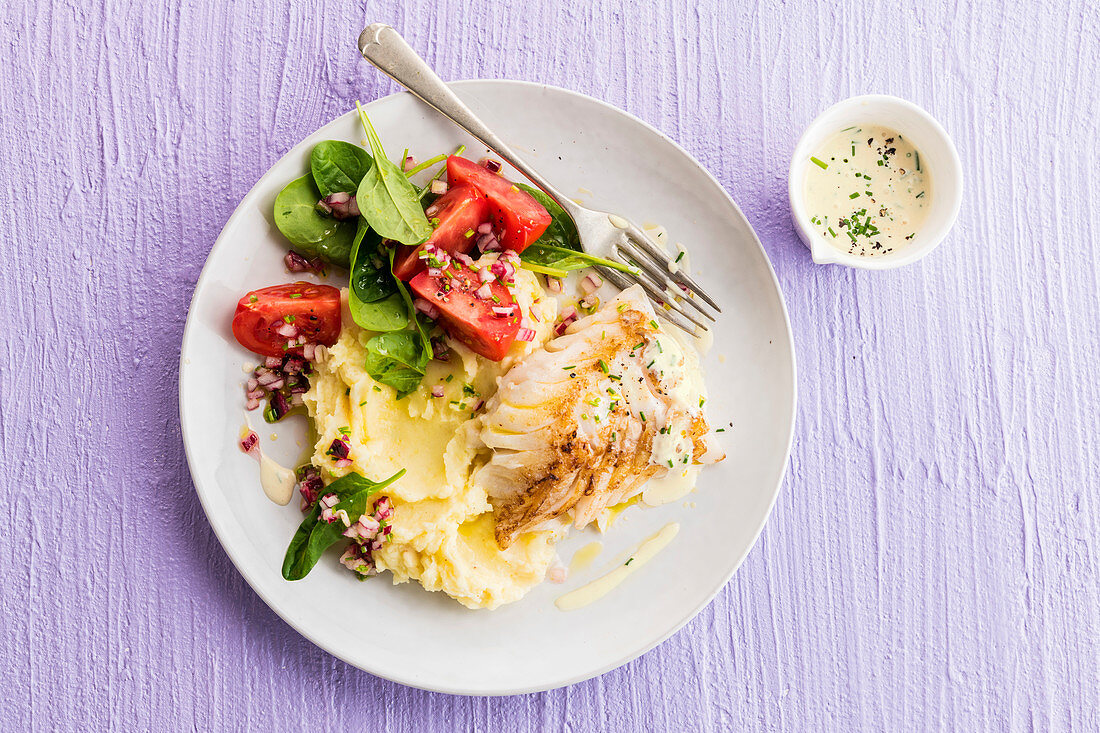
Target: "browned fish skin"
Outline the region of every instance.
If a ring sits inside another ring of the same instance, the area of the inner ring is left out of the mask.
[[[701,409],[692,414],[670,397],[660,377],[639,364],[638,348],[660,334],[643,296],[631,298],[629,291],[620,296],[629,307],[613,301],[596,315],[580,321],[569,333],[547,344],[547,353],[536,353],[505,376],[484,417],[483,438],[495,455],[478,474],[494,499],[497,513],[495,537],[502,550],[510,546],[521,533],[537,529],[572,510],[576,527],[584,527],[604,509],[637,494],[647,480],[668,471],[652,462],[654,440],[660,427],[653,411],[648,417],[626,398],[627,389],[608,407],[604,418],[597,421],[585,412],[589,397],[611,385],[608,365],[621,365],[621,380],[634,379],[630,392],[643,395],[643,408],[658,404],[662,416],[679,415],[690,443],[693,462],[706,453],[705,437],[709,430]]]

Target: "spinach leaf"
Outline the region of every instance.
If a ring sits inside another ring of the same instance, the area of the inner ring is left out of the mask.
[[[392,386],[396,391],[399,400],[416,389],[423,377],[433,352],[427,330],[414,307],[411,296],[404,283],[393,277],[398,297],[403,301],[415,327],[415,331],[401,331],[381,334],[368,341],[365,369],[375,381]],[[389,251],[389,264],[391,272],[394,258],[394,251],[391,247]]]
[[[282,566],[282,576],[287,580],[299,580],[306,577],[327,549],[341,540],[346,526],[339,520],[330,524],[320,519],[321,507],[319,501],[305,517],[290,542]],[[334,481],[326,487],[324,494],[335,493],[339,500],[333,511],[344,510],[353,524],[366,511],[368,502],[371,497],[404,475],[403,469],[381,482],[374,482],[356,473],[350,473]]]
[[[410,314],[412,314],[413,321],[421,340],[422,354],[422,359],[424,367],[432,357],[433,351],[428,333],[428,329],[424,326],[421,316],[417,313],[410,294],[405,284],[395,277],[394,279],[397,288]],[[391,272],[393,267],[394,252],[391,248],[389,257]]]
[[[415,390],[423,378],[427,363],[420,335],[409,330],[378,334],[368,341],[365,368],[368,374],[377,382],[391,386],[396,390],[398,400]]]
[[[359,228],[354,241],[351,257],[352,265],[350,276],[349,310],[355,323],[364,329],[382,332],[395,331],[406,328],[411,307],[407,309],[403,297],[396,292],[395,280],[389,268],[375,268],[373,259],[378,256],[379,237],[370,230],[365,221],[360,217]]]
[[[372,303],[383,299],[396,292],[393,275],[386,266],[375,266],[375,260],[382,264],[382,258],[379,252],[380,239],[360,216],[358,230],[353,246],[351,259],[352,265],[349,279],[352,294],[363,303]]]
[[[289,183],[276,197],[274,205],[274,220],[277,227],[296,249],[307,258],[320,257],[326,262],[343,267],[348,267],[351,248],[356,235],[356,225],[350,221],[342,221],[324,216],[314,208],[321,197],[311,175],[308,174]]]
[[[433,230],[420,204],[418,192],[399,167],[387,158],[377,134],[362,108],[356,103],[374,158],[373,164],[361,181],[356,194],[357,202],[362,215],[373,230],[386,239],[390,239],[409,245],[417,245],[428,238]]]
[[[538,242],[577,251],[581,250],[579,235],[574,221],[555,200],[539,189],[522,183],[516,183],[517,187],[527,192],[546,208],[552,218],[552,222],[540,237]]]
[[[407,326],[409,318],[407,309],[399,293],[394,293],[389,296],[377,301],[365,303],[354,297],[349,297],[349,308],[354,322],[366,330],[381,332],[399,331]]]
[[[310,166],[314,181],[321,195],[325,196],[339,192],[347,192],[354,193],[358,188],[359,184],[373,163],[370,154],[360,146],[340,140],[325,140],[315,145],[311,153]]]
[[[520,253],[521,266],[525,269],[557,277],[563,277],[570,271],[598,265],[621,271],[636,276],[639,271],[634,267],[574,250],[543,243],[541,238]]]

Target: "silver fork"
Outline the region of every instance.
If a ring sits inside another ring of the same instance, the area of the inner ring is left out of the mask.
[[[705,319],[716,320],[703,303],[720,313],[720,307],[684,272],[638,226],[617,215],[580,206],[559,191],[528,165],[469,109],[391,26],[375,22],[359,35],[359,47],[364,57],[380,70],[484,144],[557,202],[575,222],[583,251],[589,254],[635,267],[634,281],[643,286],[659,315],[689,332],[694,331],[687,322],[706,330]],[[624,289],[631,284],[631,275],[600,265],[603,276],[618,288]]]

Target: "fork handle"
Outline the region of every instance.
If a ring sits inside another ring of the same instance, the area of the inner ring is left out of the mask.
[[[411,47],[395,29],[385,23],[374,23],[363,30],[358,39],[360,51],[364,57],[381,71],[470,134],[507,162],[556,201],[576,220],[573,202],[563,195],[527,164],[470,110]]]

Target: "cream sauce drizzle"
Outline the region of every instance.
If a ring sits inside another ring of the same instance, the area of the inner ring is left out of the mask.
[[[669,469],[665,475],[651,479],[646,483],[642,496],[642,501],[649,506],[658,506],[672,502],[685,496],[694,489],[701,466],[697,465],[690,465],[675,469]]]
[[[261,451],[260,462],[260,473],[261,485],[267,497],[276,504],[285,506],[290,502],[296,482],[295,472],[276,462]]]
[[[554,604],[562,611],[570,611],[584,607],[603,597],[650,560],[673,540],[681,526],[674,522],[668,524],[657,533],[642,543],[625,563],[602,577],[558,598]]]

